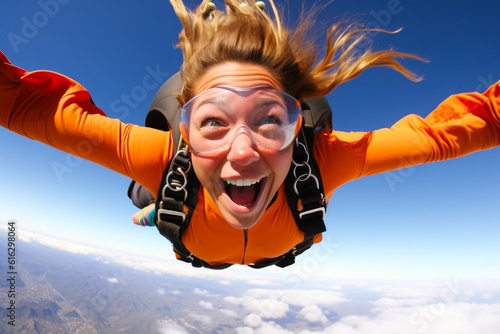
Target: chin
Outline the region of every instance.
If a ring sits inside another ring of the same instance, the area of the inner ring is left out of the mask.
[[[238,229],[248,229],[252,227],[258,223],[264,212],[258,214],[252,213],[246,213],[235,215],[230,213],[226,211],[227,212],[222,212],[222,214],[228,224],[232,227]]]

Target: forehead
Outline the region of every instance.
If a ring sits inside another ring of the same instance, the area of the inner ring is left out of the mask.
[[[284,89],[277,79],[268,71],[264,67],[254,64],[231,62],[227,62],[215,66],[208,70],[198,81],[195,85],[194,90],[195,95],[199,94],[204,91],[216,86],[225,85],[236,87],[245,88],[262,85],[272,87],[279,90]]]
[[[206,108],[206,106],[219,107],[224,111],[228,111],[232,108],[237,108],[236,114],[240,114],[246,110],[254,112],[258,108],[262,108],[269,111],[271,109],[277,111],[277,106],[281,106],[283,110],[295,110],[292,106],[294,103],[298,103],[294,98],[280,91],[268,86],[236,87],[224,85],[220,85],[203,91],[198,95],[192,99],[183,107],[183,111],[192,114],[200,115],[200,111],[208,112],[213,111],[210,107]]]

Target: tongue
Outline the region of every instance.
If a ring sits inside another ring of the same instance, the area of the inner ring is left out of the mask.
[[[257,194],[256,185],[248,186],[240,186],[228,185],[227,190],[228,194],[233,202],[238,205],[243,206],[247,206],[251,205],[254,201]]]

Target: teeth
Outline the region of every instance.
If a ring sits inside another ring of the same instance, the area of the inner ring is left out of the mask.
[[[238,179],[236,180],[225,180],[225,181],[227,184],[241,187],[242,186],[250,186],[260,182],[260,179]]]

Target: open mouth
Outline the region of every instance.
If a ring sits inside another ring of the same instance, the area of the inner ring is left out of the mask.
[[[262,184],[262,179],[239,179],[235,180],[223,180],[225,191],[232,201],[234,203],[239,206],[250,207],[258,198],[261,190]]]

